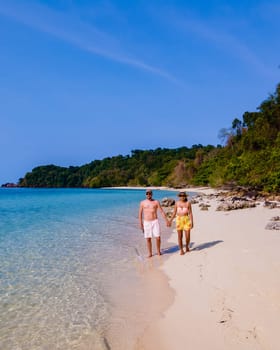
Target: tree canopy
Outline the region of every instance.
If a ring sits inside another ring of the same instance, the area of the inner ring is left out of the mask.
[[[36,167],[19,180],[19,186],[24,187],[84,187],[91,188],[121,186],[162,186],[183,187],[189,185],[208,185],[216,187],[228,184],[251,187],[269,193],[280,193],[280,84],[277,85],[276,91],[260,104],[256,112],[245,112],[241,120],[237,118],[233,120],[230,128],[221,129],[219,135],[224,145],[215,146],[211,145],[204,146],[200,144],[189,147],[184,146],[176,149],[158,148],[154,150],[132,150],[130,155],[120,155],[92,161],[91,163],[75,167],[71,166],[67,168],[54,165],[48,165]]]

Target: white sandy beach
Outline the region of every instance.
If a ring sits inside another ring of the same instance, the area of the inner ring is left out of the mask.
[[[280,321],[280,231],[264,229],[272,217],[280,215],[280,209],[267,209],[260,203],[256,208],[227,211],[216,211],[217,203],[216,199],[203,199],[211,205],[208,211],[202,211],[197,204],[193,204],[194,222],[194,227],[191,233],[191,252],[181,256],[176,252],[163,262],[162,269],[169,279],[169,286],[175,290],[175,298],[173,303],[164,313],[161,319],[147,329],[141,341],[140,349],[183,350],[187,349],[196,350],[212,349],[217,350],[279,350],[279,340],[278,336]],[[201,192],[209,194],[216,191],[209,189],[187,188],[187,192]],[[173,230],[170,242],[177,246],[177,233]]]

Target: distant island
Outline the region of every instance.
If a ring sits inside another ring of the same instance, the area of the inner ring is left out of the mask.
[[[20,179],[16,186],[23,187],[69,188],[94,188],[120,186],[165,186],[169,187],[206,186],[216,187],[227,186],[242,186],[266,193],[279,194],[280,188],[280,84],[278,84],[274,93],[261,103],[256,112],[245,112],[241,120],[235,117],[230,128],[220,129],[219,137],[223,145],[194,145],[189,148],[184,146],[176,149],[158,148],[154,150],[133,150],[130,155],[120,155],[92,161],[91,163],[80,166],[61,167],[54,165],[47,165],[37,167]],[[180,132],[184,132],[183,127]]]
[[[2,184],[1,187],[10,188],[19,187],[19,185],[18,184],[7,182],[9,183]]]

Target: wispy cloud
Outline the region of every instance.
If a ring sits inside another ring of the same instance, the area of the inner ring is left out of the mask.
[[[70,13],[56,11],[48,7],[34,3],[29,2],[28,5],[13,1],[6,3],[0,0],[0,15],[4,16],[24,25],[28,26],[38,31],[49,34],[82,50],[109,60],[141,70],[163,78],[176,84],[183,85],[177,78],[168,72],[157,67],[146,63],[140,59],[131,56],[123,50],[119,39],[111,35],[99,30],[93,26],[81,21],[77,16]]]
[[[228,32],[225,28],[213,23],[215,23],[215,21],[201,19],[193,14],[182,15],[175,11],[172,15],[169,12],[168,19],[168,24],[174,26],[183,33],[188,34],[192,33],[209,45],[213,45],[218,49],[244,62],[251,67],[253,67],[258,74],[271,78],[271,77],[275,77],[275,71],[269,67],[267,67],[257,55],[251,50],[249,46],[243,43],[242,39]]]

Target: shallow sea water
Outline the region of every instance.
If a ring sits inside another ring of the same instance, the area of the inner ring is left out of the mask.
[[[95,349],[132,349],[135,341],[140,335],[148,314],[153,318],[159,310],[143,309],[143,298],[151,295],[153,281],[157,281],[158,267],[161,261],[154,257],[149,262],[144,258],[146,251],[144,239],[138,227],[138,211],[139,201],[145,198],[145,191],[125,189],[19,189],[0,189],[0,349],[11,350],[59,349],[64,350],[80,349],[84,350]],[[164,197],[176,197],[172,192],[154,191],[154,198],[161,200]],[[163,232],[170,232],[162,226]]]

